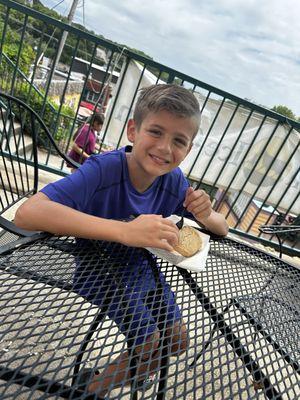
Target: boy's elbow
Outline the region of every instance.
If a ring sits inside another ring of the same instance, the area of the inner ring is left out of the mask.
[[[14,220],[14,224],[18,227],[22,229],[30,230],[31,229],[29,222],[30,221],[32,217],[30,217],[30,210],[27,204],[27,202],[26,202],[20,206],[17,210],[15,214]]]
[[[49,212],[47,206],[45,212],[45,204],[48,204],[50,201],[48,197],[44,194],[39,192],[25,201],[17,210],[15,214],[14,222],[17,227],[27,230],[33,230],[31,231],[39,230],[43,230],[42,221],[44,215],[48,215]]]
[[[48,201],[48,198],[42,193],[38,193],[33,196],[25,201],[24,203],[20,205],[15,214],[14,222],[17,227],[27,230],[41,230],[39,226],[41,218],[41,212],[40,210],[42,205],[45,200]]]

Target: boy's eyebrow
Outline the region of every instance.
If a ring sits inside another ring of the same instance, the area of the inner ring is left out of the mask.
[[[158,128],[164,130],[164,127],[156,123],[154,123],[150,124],[150,127],[153,128]]]

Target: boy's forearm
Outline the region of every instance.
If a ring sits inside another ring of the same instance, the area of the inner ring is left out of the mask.
[[[211,232],[216,234],[217,235],[225,236],[228,234],[229,228],[229,227],[224,216],[221,214],[214,211],[212,211],[212,212],[208,218],[201,220],[197,221]]]
[[[15,224],[21,228],[29,230],[35,230],[46,231],[54,234],[61,235],[72,236],[90,239],[104,240],[121,242],[124,222],[100,218],[83,213],[45,198],[48,198],[40,192],[26,202],[18,209],[14,220]]]

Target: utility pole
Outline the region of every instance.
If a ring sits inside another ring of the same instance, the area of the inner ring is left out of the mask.
[[[67,38],[68,32],[66,31],[64,31],[62,35],[61,41],[60,41],[58,49],[57,54],[53,68],[54,73],[59,62],[65,43]],[[74,16],[79,0],[73,0],[67,19],[68,19],[68,23],[71,24],[73,20]]]

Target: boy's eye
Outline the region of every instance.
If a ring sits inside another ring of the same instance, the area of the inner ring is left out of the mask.
[[[175,139],[176,144],[180,146],[185,147],[187,146],[187,143],[184,139],[178,138]]]
[[[154,136],[160,136],[160,131],[158,130],[149,130],[150,134],[152,134]]]

